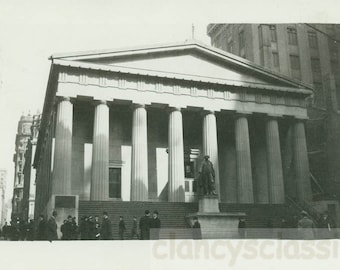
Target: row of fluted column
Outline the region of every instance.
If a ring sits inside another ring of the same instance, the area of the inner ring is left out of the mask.
[[[52,190],[53,194],[71,194],[72,144],[73,106],[69,98],[61,98],[58,104],[56,124],[53,178]],[[109,108],[106,101],[98,101],[95,106],[93,137],[92,159],[91,200],[105,200],[109,198]],[[148,201],[148,163],[147,140],[147,112],[143,104],[136,104],[133,109],[132,132],[131,179],[131,201]],[[169,114],[168,141],[168,202],[185,201],[184,180],[184,157],[182,112],[180,108],[171,108]],[[254,203],[251,156],[249,137],[248,119],[246,114],[237,114],[235,120],[235,137],[237,172],[237,191],[239,203]],[[270,203],[283,203],[285,198],[278,124],[277,118],[268,116],[265,129],[267,161],[268,191]],[[294,156],[298,196],[302,200],[309,199],[311,195],[308,160],[304,123],[298,120],[293,124]],[[217,193],[220,194],[220,187],[216,117],[213,111],[206,111],[203,118],[202,143],[204,155],[209,155],[215,169],[215,184]]]

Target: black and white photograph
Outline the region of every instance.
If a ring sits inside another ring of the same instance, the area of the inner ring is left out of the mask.
[[[119,269],[185,269],[196,266],[200,269],[250,268],[256,260],[260,269],[297,267],[304,263],[311,269],[336,262],[340,255],[338,248],[340,235],[340,20],[336,16],[336,6],[309,5],[304,1],[280,6],[273,3],[267,7],[248,1],[243,4],[197,1],[167,3],[160,1],[97,1],[63,1],[58,2],[46,1],[0,1],[0,185],[0,249],[4,251],[0,264],[13,269],[96,269],[108,268]]]

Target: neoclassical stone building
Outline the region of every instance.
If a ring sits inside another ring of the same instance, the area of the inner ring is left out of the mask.
[[[78,195],[80,201],[102,201],[115,200],[130,201],[195,202],[197,198],[195,180],[203,155],[208,154],[215,167],[216,175],[216,187],[220,202],[246,204],[284,204],[286,196],[299,201],[310,201],[312,195],[310,182],[304,123],[307,116],[305,99],[313,92],[311,87],[256,65],[244,59],[194,41],[189,41],[185,43],[116,50],[107,50],[55,55],[51,56],[51,66],[34,164],[37,170],[36,214],[44,212],[52,195]]]

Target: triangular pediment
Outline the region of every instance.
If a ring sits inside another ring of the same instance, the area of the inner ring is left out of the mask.
[[[133,49],[98,51],[83,53],[76,53],[52,56],[53,59],[58,59],[70,61],[76,61],[111,67],[117,67],[148,71],[160,72],[168,74],[193,76],[197,78],[211,79],[215,79],[237,83],[244,83],[261,86],[274,86],[300,88],[311,88],[303,84],[280,74],[274,73],[242,58],[236,56],[208,46],[194,42],[190,43],[158,46]]]

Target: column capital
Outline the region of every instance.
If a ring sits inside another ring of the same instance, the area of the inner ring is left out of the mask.
[[[215,114],[215,111],[211,110],[205,110],[205,108],[202,112],[203,117],[205,115],[211,114]]]
[[[56,99],[56,103],[59,103],[63,101],[67,101],[71,102],[71,98],[66,96],[57,96]]]
[[[252,115],[252,112],[246,112],[240,111],[236,111],[234,115],[235,118],[245,117],[247,118]]]
[[[169,107],[168,110],[170,112],[177,111],[181,112],[182,109],[179,107]]]
[[[100,105],[108,105],[107,101],[105,100],[94,100],[93,103],[95,106]]]
[[[265,116],[266,120],[277,119],[283,118],[283,115],[275,114],[266,114]]]
[[[133,103],[132,106],[133,109],[138,108],[146,108],[146,105],[141,103]]]
[[[306,117],[298,116],[294,116],[293,120],[296,122],[305,122],[309,119],[306,115]]]

